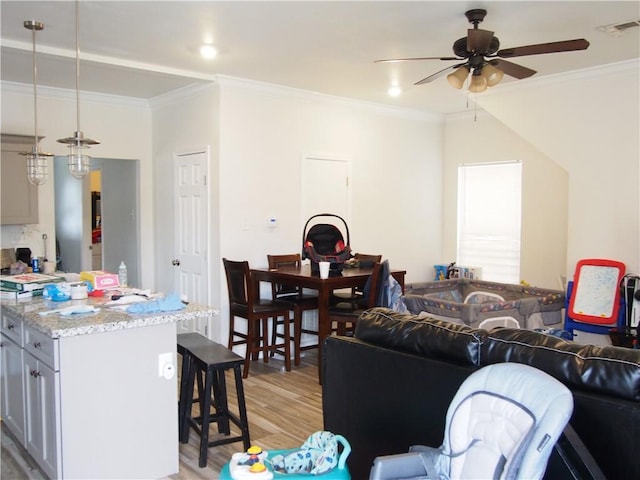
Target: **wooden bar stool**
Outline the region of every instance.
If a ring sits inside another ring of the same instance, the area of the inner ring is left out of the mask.
[[[180,384],[179,415],[180,439],[182,443],[188,442],[190,427],[200,435],[199,460],[199,467],[206,467],[208,448],[224,444],[242,441],[245,450],[250,447],[249,429],[244,394],[241,369],[244,359],[221,345],[201,335],[191,333],[178,335],[178,351],[183,355],[182,378]],[[234,370],[234,375],[238,408],[238,415],[229,411],[225,373],[229,369]],[[218,432],[226,436],[209,442],[209,424],[217,422]],[[191,412],[192,404],[198,402],[200,411],[198,416],[192,416]],[[240,430],[240,434],[231,436],[230,423],[235,424]],[[193,397],[196,380],[198,385],[198,399]]]

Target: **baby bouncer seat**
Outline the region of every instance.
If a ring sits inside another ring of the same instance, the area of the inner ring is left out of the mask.
[[[351,478],[346,462],[351,450],[350,444],[342,435],[338,435],[328,431],[317,431],[310,435],[307,439],[299,448],[263,451],[261,448],[253,446],[246,452],[240,452],[233,454],[230,462],[224,465],[220,473],[219,480],[312,480],[318,478],[325,480],[350,480]]]
[[[512,363],[502,363],[485,367],[473,373],[460,387],[448,408],[443,442],[440,447],[412,446],[409,453],[377,457],[370,474],[370,480],[413,479],[436,479],[440,480],[457,479],[541,479],[544,473],[551,451],[567,423],[573,410],[573,397],[567,387],[546,373],[527,365]]]

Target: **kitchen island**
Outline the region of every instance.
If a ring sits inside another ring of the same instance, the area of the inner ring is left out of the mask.
[[[104,307],[104,299],[79,300],[68,302],[51,302],[37,297],[29,301],[3,300],[0,306],[2,340],[2,418],[5,425],[50,478],[85,479],[147,479],[164,477],[178,472],[178,438],[176,360],[176,322],[206,317],[217,313],[213,308],[192,304],[179,311],[133,314]],[[95,305],[99,309],[96,313],[66,316],[54,313],[41,316],[40,312],[75,304]]]

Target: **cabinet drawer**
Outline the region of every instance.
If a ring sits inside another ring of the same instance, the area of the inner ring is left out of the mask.
[[[59,371],[58,340],[52,338],[41,332],[36,330],[29,326],[24,326],[24,341],[25,349],[38,359],[55,371]]]
[[[23,323],[20,317],[5,309],[2,309],[2,313],[1,315],[2,319],[1,328],[2,333],[21,347],[24,347],[23,327]]]

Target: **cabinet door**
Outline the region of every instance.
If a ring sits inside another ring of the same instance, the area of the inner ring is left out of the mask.
[[[0,348],[2,371],[2,380],[1,384],[2,388],[2,419],[20,443],[24,445],[25,441],[25,414],[24,395],[23,370],[23,349],[3,335],[0,337]]]
[[[3,145],[0,161],[0,178],[1,188],[0,193],[1,197],[0,206],[0,224],[38,224],[38,187],[30,184],[27,179],[26,164],[26,157],[19,155],[17,151],[28,150],[28,147],[22,146],[22,150],[19,148],[7,150],[11,145]]]
[[[59,407],[57,401],[59,397],[59,374],[29,353],[24,352],[24,367],[26,410],[26,442],[27,450],[38,463],[44,472],[51,478],[58,478],[62,475],[60,469],[61,465],[59,451],[60,439],[60,424]]]

